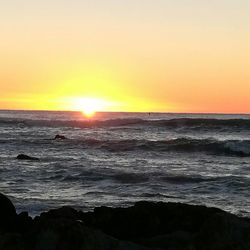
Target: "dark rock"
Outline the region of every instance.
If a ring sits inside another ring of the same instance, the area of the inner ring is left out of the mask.
[[[20,234],[16,233],[5,233],[0,235],[0,249],[3,250],[24,250],[26,249],[22,247],[22,236]]]
[[[18,214],[16,218],[15,224],[15,228],[16,232],[20,232],[25,233],[23,232],[28,232],[33,225],[33,221],[31,217],[28,214],[28,212],[23,212],[19,214]]]
[[[54,250],[58,249],[63,250],[93,250],[91,249],[100,250],[127,250],[131,249],[138,250],[144,250],[149,249],[131,242],[120,241],[109,236],[99,231],[89,228],[85,226],[81,223],[77,221],[63,218],[52,219],[44,218],[36,218],[36,225],[35,229],[30,236],[33,238],[33,242],[29,245],[27,249],[38,249],[45,250],[49,249]]]
[[[31,217],[29,217],[27,212],[23,212],[17,215],[16,210],[14,206],[10,200],[4,195],[0,193],[0,235],[3,234],[13,234],[21,232],[23,233],[30,230],[31,227],[33,222]]]
[[[27,212],[23,212],[17,215],[14,207],[10,200],[3,195],[0,195],[1,213],[1,222],[5,220],[7,223],[1,223],[0,240],[0,250],[84,250],[150,250],[158,250],[162,249],[171,250],[250,250],[250,220],[246,218],[241,218],[223,211],[219,209],[175,203],[166,203],[138,202],[134,206],[126,208],[118,208],[100,207],[91,212],[84,213],[76,210],[70,207],[63,207],[58,209],[54,209],[42,214],[34,219],[30,218]]]
[[[248,220],[241,219],[229,213],[223,214],[215,214],[206,220],[202,227],[197,234],[195,239],[195,243],[198,249],[206,249],[204,250],[216,249],[221,250],[219,249],[238,250],[245,250],[250,249],[250,221]]]
[[[19,154],[17,157],[18,160],[29,160],[38,161],[39,159],[40,158],[33,157],[23,154]]]
[[[8,198],[4,195],[0,193],[0,230],[3,231],[8,231],[10,230],[17,215],[16,212],[16,210],[9,198]]]
[[[74,209],[70,207],[65,206],[58,209],[51,209],[50,211],[42,213],[40,216],[40,218],[47,218],[54,219],[61,218],[74,220],[78,220],[78,212]]]
[[[187,249],[208,250],[249,249],[250,241],[250,221],[227,213],[219,209],[175,203],[166,203],[138,202],[133,207],[125,208],[113,208],[103,207],[97,208],[92,212],[82,214],[81,218],[87,226],[102,230],[105,233],[121,240],[132,241],[138,244],[142,244],[148,247],[157,247],[165,249]]]
[[[6,196],[1,193],[0,194],[0,220],[2,220],[6,218],[15,217],[16,215],[16,210],[13,204],[7,196]]]
[[[54,140],[59,139],[63,140],[68,139],[63,135],[57,134],[54,138]]]
[[[177,231],[197,232],[207,218],[216,212],[224,213],[222,210],[200,206],[193,206],[184,204],[172,203],[163,203],[137,202],[134,207],[124,208],[112,208],[104,207],[96,208],[93,213],[88,213],[84,214],[82,219],[87,223],[87,225],[99,228],[108,234],[112,235],[117,238],[126,239],[149,237],[153,237],[159,235],[171,233]]]

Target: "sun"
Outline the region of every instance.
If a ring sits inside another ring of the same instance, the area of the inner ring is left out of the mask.
[[[73,102],[74,109],[80,111],[87,117],[93,117],[97,111],[105,111],[105,109],[107,106],[107,102],[101,99],[89,97],[86,97],[82,98],[75,98]]]

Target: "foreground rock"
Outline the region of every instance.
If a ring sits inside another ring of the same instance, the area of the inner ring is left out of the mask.
[[[214,249],[218,250],[227,249],[250,249],[250,219],[244,219],[215,208],[209,208],[202,206],[196,206],[174,203],[163,203],[139,202],[132,207],[126,208],[109,208],[105,207],[97,208],[92,212],[83,214],[82,218],[88,226],[99,229],[107,234],[119,239],[131,241],[149,247],[158,247],[164,249],[192,249],[203,250]]]
[[[14,218],[17,216],[15,208],[11,201],[5,196],[4,195],[0,193],[0,232],[5,231],[10,229],[8,228],[10,228]]]
[[[64,207],[43,213],[34,219],[30,218],[27,213],[16,214],[14,206],[9,199],[0,194],[1,229],[0,234],[0,249],[12,250],[67,250],[83,250],[124,249],[145,250],[149,249],[186,250],[250,250],[250,220],[245,218],[240,218],[218,209],[174,203],[162,203],[140,202],[129,208],[113,208],[103,207],[97,208],[92,212],[85,213],[77,211],[69,207]],[[4,225],[1,221],[5,221]]]

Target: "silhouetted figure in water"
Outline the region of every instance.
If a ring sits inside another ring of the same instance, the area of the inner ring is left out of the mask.
[[[54,140],[59,139],[63,140],[67,139],[65,136],[58,134],[54,137]]]

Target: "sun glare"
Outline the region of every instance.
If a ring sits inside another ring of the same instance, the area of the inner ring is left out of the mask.
[[[95,98],[85,97],[87,98],[78,98],[74,99],[73,103],[74,109],[82,112],[86,117],[90,117],[94,116],[97,111],[105,111],[105,109],[107,106],[107,102],[103,100]]]

